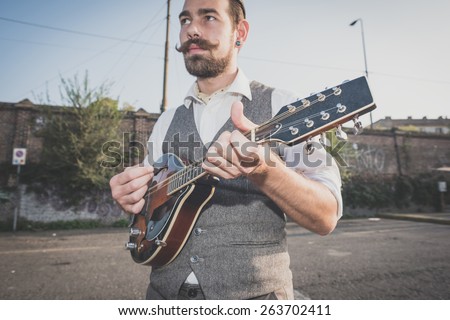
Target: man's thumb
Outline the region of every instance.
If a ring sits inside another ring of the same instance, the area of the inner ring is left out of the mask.
[[[236,128],[242,132],[244,132],[256,127],[257,125],[255,124],[246,117],[243,113],[243,106],[242,102],[238,101],[233,103],[231,110],[231,119]]]

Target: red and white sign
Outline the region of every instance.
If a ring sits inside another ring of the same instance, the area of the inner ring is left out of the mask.
[[[26,153],[27,149],[25,148],[14,148],[13,153],[13,159],[12,164],[15,165],[25,165],[26,161]]]

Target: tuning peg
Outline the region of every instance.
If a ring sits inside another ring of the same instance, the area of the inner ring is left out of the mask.
[[[333,87],[333,94],[337,96],[341,94],[342,92],[342,90],[341,89],[337,87]]]
[[[342,129],[341,125],[340,124],[337,128],[336,132],[336,136],[338,140],[343,141],[347,140],[347,135]]]
[[[344,105],[340,103],[339,102],[336,106],[338,114],[339,113],[343,113],[346,111],[347,107]]]
[[[125,249],[128,250],[133,250],[137,248],[137,245],[135,243],[131,242],[127,242],[125,245]]]
[[[326,98],[326,96],[324,94],[320,93],[316,95],[318,96],[317,97],[318,101],[323,102]]]
[[[327,147],[331,147],[331,143],[330,140],[326,137],[326,133],[324,131],[320,136],[319,141],[323,146]]]
[[[292,105],[288,105],[287,107],[289,112],[295,112],[296,111],[296,107]]]
[[[297,135],[299,131],[299,129],[295,127],[291,126],[290,128],[289,126],[289,130],[290,130],[292,135]]]
[[[136,237],[140,235],[141,234],[141,230],[138,228],[136,228],[132,227],[131,229],[130,227],[129,234],[132,237]]]
[[[330,118],[330,114],[324,111],[322,111],[320,112],[321,118],[321,119],[325,121],[329,119]]]
[[[354,122],[353,133],[356,135],[362,132],[363,131],[363,127],[362,123],[357,116],[353,119]]]
[[[307,118],[304,120],[304,122],[306,126],[306,127],[310,128],[314,126],[314,121],[311,120]]]
[[[156,245],[162,247],[166,247],[167,245],[167,243],[161,240],[157,239],[156,238],[155,243]]]
[[[305,150],[305,151],[307,155],[311,155],[315,150],[315,147],[314,146],[311,138],[310,138],[306,141],[305,148],[304,146]]]

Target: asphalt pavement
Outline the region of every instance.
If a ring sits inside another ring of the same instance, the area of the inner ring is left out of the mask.
[[[320,237],[292,223],[288,224],[288,240],[296,298],[304,299],[450,299],[450,214],[392,214],[368,219],[341,220],[332,235]],[[34,232],[0,233],[0,299],[125,299],[129,300],[144,299],[151,268],[136,264],[131,259],[129,253],[122,248],[127,238],[127,229],[99,229],[95,230],[63,230]]]

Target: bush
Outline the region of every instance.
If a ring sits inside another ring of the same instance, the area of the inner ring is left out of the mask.
[[[98,191],[109,189],[109,179],[121,169],[117,167],[106,167],[102,164],[107,158],[103,151],[105,143],[118,140],[120,136],[120,124],[122,116],[116,101],[107,97],[108,88],[105,84],[98,88],[90,89],[87,74],[82,82],[76,76],[70,80],[61,79],[63,88],[62,93],[66,107],[61,108],[49,106],[43,107],[44,124],[36,135],[42,137],[44,142],[40,162],[32,166],[28,165],[22,176],[22,181],[37,192],[48,190],[57,195],[69,205],[76,205],[86,197]]]
[[[344,205],[353,209],[358,208],[377,209],[407,209],[415,206],[419,208],[428,208],[436,210],[439,206],[439,193],[437,189],[437,182],[444,179],[436,174],[429,173],[413,176],[391,176],[371,174],[359,175],[350,175],[343,178],[343,188],[342,192]]]

